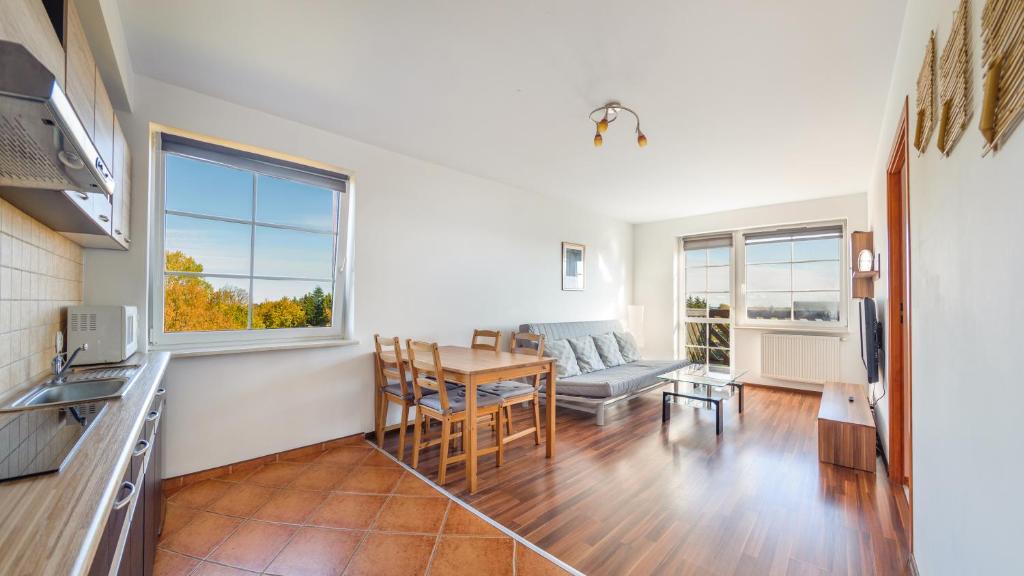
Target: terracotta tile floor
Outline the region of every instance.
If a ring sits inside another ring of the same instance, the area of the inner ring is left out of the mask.
[[[266,574],[292,576],[491,574],[521,576],[563,575],[567,572],[466,509],[368,444],[339,446],[317,455],[298,458],[294,461],[276,462],[219,479],[205,480],[178,490],[169,497],[155,568],[155,575],[229,575]]]

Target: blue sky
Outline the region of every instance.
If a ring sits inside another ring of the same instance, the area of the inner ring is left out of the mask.
[[[179,250],[193,257],[211,274],[249,274],[251,251],[255,257],[252,262],[255,275],[326,279],[333,278],[334,235],[261,226],[260,223],[306,227],[328,232],[333,232],[335,220],[335,191],[263,175],[256,175],[257,202],[254,251],[251,225],[169,214],[165,217],[165,250]],[[233,219],[251,220],[253,215],[253,173],[203,161],[167,154],[166,159],[166,209]],[[287,296],[300,296],[316,287],[316,282],[296,281],[257,281],[254,291],[255,302]],[[233,284],[248,289],[247,280],[233,280]],[[331,292],[331,283],[320,283],[325,292]]]

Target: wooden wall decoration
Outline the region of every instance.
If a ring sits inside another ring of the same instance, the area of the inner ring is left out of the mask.
[[[987,0],[982,12],[981,35],[983,44],[982,61],[984,72],[984,93],[979,127],[986,141],[986,152],[1002,145],[1024,116],[1024,0]]]
[[[947,157],[965,131],[973,113],[973,104],[971,88],[969,0],[961,0],[960,6],[955,14],[950,34],[942,53],[939,64],[940,83],[939,104],[939,129],[937,147]]]
[[[935,113],[936,55],[935,31],[932,31],[926,47],[926,52],[917,81],[916,116],[915,136],[913,144],[920,154],[924,153],[930,140],[935,124]]]

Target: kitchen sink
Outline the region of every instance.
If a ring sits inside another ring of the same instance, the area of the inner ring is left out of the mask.
[[[2,411],[69,405],[113,399],[119,398],[125,394],[131,382],[130,378],[114,378],[80,379],[76,381],[59,384],[48,383],[36,388],[10,404],[0,409]]]

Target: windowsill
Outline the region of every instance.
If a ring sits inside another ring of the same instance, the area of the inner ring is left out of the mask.
[[[804,327],[789,325],[781,325],[777,326],[760,324],[749,325],[749,324],[742,325],[734,323],[732,328],[742,330],[749,330],[800,333],[809,333],[826,335],[845,336],[850,336],[852,333],[848,326],[813,327],[815,326]]]
[[[171,352],[172,358],[181,358],[238,354],[275,351],[355,346],[359,344],[359,340],[332,338],[301,341],[285,341],[249,342],[241,344],[224,344],[180,345],[150,345],[150,351],[166,351]]]

